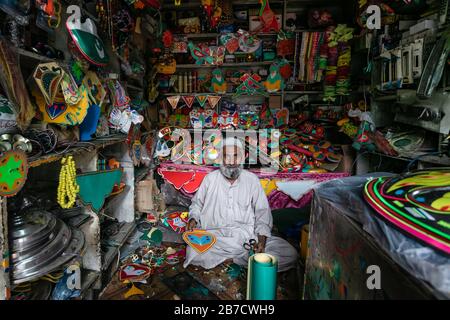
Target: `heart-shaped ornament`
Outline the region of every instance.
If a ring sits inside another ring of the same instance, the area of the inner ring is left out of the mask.
[[[119,279],[121,282],[126,280],[131,281],[140,281],[144,280],[150,276],[151,274],[151,269],[148,267],[143,265],[130,263],[132,264],[128,264],[124,265],[120,268],[119,277]]]
[[[215,235],[204,230],[194,229],[195,230],[184,232],[183,235],[183,239],[190,247],[194,249],[197,253],[202,254],[206,252],[216,243],[216,239]]]

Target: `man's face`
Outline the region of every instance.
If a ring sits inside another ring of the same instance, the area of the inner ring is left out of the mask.
[[[242,171],[242,163],[243,157],[242,150],[236,146],[225,146],[223,149],[223,163],[220,167],[221,173],[227,178],[233,180],[237,179]]]
[[[238,167],[241,163],[241,158],[240,149],[236,146],[224,146],[223,151],[223,160],[224,166],[229,167]]]

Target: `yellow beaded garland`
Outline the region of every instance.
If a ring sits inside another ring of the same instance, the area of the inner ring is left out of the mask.
[[[77,194],[79,191],[79,186],[76,182],[76,171],[75,162],[72,156],[67,156],[69,157],[64,157],[61,161],[62,165],[59,177],[59,183],[57,191],[57,199],[58,203],[61,207],[65,209],[72,208],[75,203]]]

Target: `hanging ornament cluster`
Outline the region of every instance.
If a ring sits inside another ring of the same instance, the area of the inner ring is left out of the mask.
[[[328,58],[324,83],[324,101],[333,102],[336,100],[336,96],[341,96],[349,94],[351,84],[350,79],[351,48],[349,42],[353,37],[353,29],[349,28],[345,25],[339,25],[335,28],[329,28],[326,34],[326,39],[328,47]],[[324,60],[321,58],[321,63]],[[321,51],[321,56],[323,52]]]
[[[39,108],[42,113],[45,122],[73,126],[81,124],[85,119],[89,105],[88,91],[84,85],[78,86],[70,73],[65,72],[63,68],[56,63],[52,62],[40,64],[37,66],[33,75],[37,88],[32,88],[32,93]]]
[[[261,83],[261,78],[259,75],[255,74],[251,74],[245,73],[240,79],[242,83],[236,88],[235,96],[248,95],[263,95],[263,96],[267,95],[267,91],[266,93],[264,86]]]
[[[326,34],[327,40],[327,64],[325,73],[324,86],[324,101],[335,101],[336,97],[336,90],[337,70],[337,66],[338,50],[336,45],[331,45],[331,35],[333,27],[332,26],[330,31],[329,29]]]
[[[337,66],[337,72],[336,95],[342,96],[349,95],[350,87],[350,69],[351,53],[351,49],[350,45],[346,42],[341,42],[339,45],[339,52]]]
[[[208,102],[208,104],[209,108],[213,109],[217,106],[221,99],[221,96],[202,94],[198,94],[200,95],[185,95],[187,96],[176,95],[167,97],[167,100],[171,106],[174,111],[178,106],[180,100],[183,100],[184,104],[189,108],[193,107],[195,101],[197,101],[200,106],[202,108],[206,106],[206,102]]]
[[[57,191],[57,201],[60,206],[64,209],[68,209],[73,207],[75,203],[77,195],[80,189],[76,181],[76,169],[75,162],[72,156],[67,156],[69,157],[64,157],[61,161],[62,166],[59,177],[59,183]]]

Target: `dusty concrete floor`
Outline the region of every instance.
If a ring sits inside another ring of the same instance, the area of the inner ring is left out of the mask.
[[[150,278],[146,279],[146,283],[124,283],[119,281],[118,272],[113,276],[112,280],[102,292],[99,299],[106,300],[177,300],[181,299],[186,300],[240,300],[245,299],[246,291],[246,270],[229,263],[222,264],[211,270],[206,270],[200,267],[190,266],[185,269],[182,267],[183,261],[179,261],[176,265],[167,265],[160,268]],[[278,274],[278,280],[277,299],[281,300],[290,299],[301,299],[298,270],[292,269],[290,271]],[[163,243],[162,246],[180,247],[181,245],[170,243]],[[125,295],[141,290],[139,294],[128,296]]]

